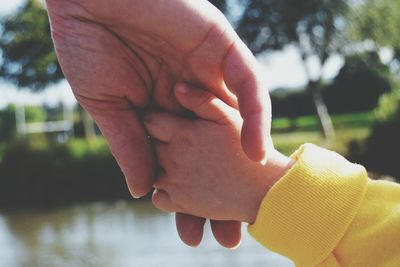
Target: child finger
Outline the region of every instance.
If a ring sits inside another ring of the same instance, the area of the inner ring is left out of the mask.
[[[149,135],[153,138],[166,143],[170,142],[175,135],[182,127],[184,120],[178,117],[168,113],[158,112],[154,112],[150,113],[146,113],[143,119],[145,127]]]
[[[155,207],[166,212],[175,212],[177,211],[175,206],[171,200],[169,194],[165,191],[161,189],[156,189],[153,191],[152,200],[152,201]]]
[[[240,245],[241,239],[241,222],[233,221],[223,221],[211,220],[210,222],[212,231],[215,238],[221,245],[227,248],[236,248]]]
[[[179,103],[184,107],[189,110],[193,112],[202,119],[208,120],[216,122],[221,121],[228,118],[231,114],[238,111],[228,105],[211,93],[205,90],[194,88],[188,85],[183,83],[178,83],[175,88],[175,95]]]
[[[180,213],[176,213],[175,220],[176,218],[176,225],[178,233],[182,241],[186,244],[193,247],[197,247],[201,241],[203,236],[204,226],[206,219],[186,214]]]

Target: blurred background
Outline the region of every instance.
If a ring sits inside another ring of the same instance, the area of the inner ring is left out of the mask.
[[[0,7],[0,266],[173,266],[294,266],[286,259],[267,251],[245,234],[242,245],[236,251],[226,250],[216,244],[207,228],[204,241],[198,249],[191,249],[181,243],[176,233],[173,216],[159,212],[152,207],[149,198],[133,201],[126,188],[124,179],[105,142],[90,116],[77,104],[61,71],[51,41],[46,11],[42,1],[34,0],[2,0]],[[242,38],[261,62],[268,80],[273,107],[273,121],[272,130],[275,147],[289,155],[302,143],[311,142],[339,152],[351,160],[365,165],[374,179],[400,180],[400,165],[396,152],[400,151],[400,42],[400,1],[380,0],[210,0],[224,13]]]

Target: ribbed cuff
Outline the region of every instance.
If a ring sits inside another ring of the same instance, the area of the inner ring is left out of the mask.
[[[305,144],[291,156],[297,163],[271,188],[261,203],[255,223],[248,227],[249,232],[255,239],[266,247],[291,259],[299,266],[314,266],[323,261],[335,248],[358,211],[365,193],[368,177],[366,171],[362,166],[348,162],[345,158],[336,153],[323,149],[311,144]]]

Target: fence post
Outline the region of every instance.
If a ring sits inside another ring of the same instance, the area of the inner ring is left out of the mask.
[[[18,103],[15,107],[16,123],[17,134],[21,135],[25,136],[26,132],[26,128],[25,113],[24,105],[20,105]]]

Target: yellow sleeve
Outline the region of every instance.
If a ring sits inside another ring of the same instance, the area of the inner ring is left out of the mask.
[[[362,166],[350,163],[341,156],[335,153],[310,144],[305,144],[296,152],[292,156],[297,162],[268,192],[261,204],[255,223],[248,227],[250,234],[264,246],[293,260],[297,266],[359,266],[368,267],[389,266],[400,267],[400,184],[383,181],[373,181],[369,179],[365,170]]]

